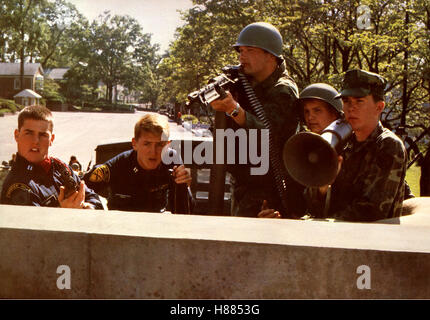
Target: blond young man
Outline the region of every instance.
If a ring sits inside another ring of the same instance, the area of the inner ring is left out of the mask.
[[[188,214],[192,212],[193,200],[188,186],[192,180],[184,165],[166,164],[161,160],[164,153],[169,153],[169,157],[177,159],[176,164],[181,162],[175,150],[169,148],[169,127],[167,119],[159,114],[145,114],[135,125],[134,134],[132,141],[132,149],[118,155],[101,165],[95,167],[86,174],[84,179],[94,190],[108,199],[108,209],[114,210],[157,212],[170,211],[174,213]]]

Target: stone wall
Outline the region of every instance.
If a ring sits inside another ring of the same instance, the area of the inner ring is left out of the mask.
[[[317,221],[278,220],[249,218],[117,212],[11,206],[2,205],[0,209],[0,298],[133,298],[156,299],[319,299],[430,298],[430,250],[429,223],[381,224],[369,224]]]

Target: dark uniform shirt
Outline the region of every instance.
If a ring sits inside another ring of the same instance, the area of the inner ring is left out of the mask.
[[[53,207],[59,207],[58,197],[60,190],[60,186],[64,186],[69,184],[69,178],[72,184],[79,187],[80,181],[79,177],[63,162],[55,158],[50,158],[50,167],[48,173],[41,165],[33,164],[18,154],[12,168],[4,182],[1,195],[1,204],[24,205],[42,206]],[[96,209],[104,209],[98,195],[85,186],[85,202],[90,203]]]
[[[346,148],[344,154],[344,159],[341,170],[332,187],[328,213],[328,217],[348,221],[354,221],[369,222],[389,218],[401,216],[403,202],[405,190],[405,177],[407,161],[405,148],[402,141],[393,133],[379,124],[365,141],[357,142],[354,137]],[[311,215],[318,217],[323,216],[322,211],[324,207],[323,199],[314,196],[311,202]]]
[[[108,198],[108,209],[113,210],[135,211],[152,212],[161,212],[168,211],[185,214],[191,213],[193,201],[190,191],[186,183],[180,184],[175,183],[173,178],[169,169],[173,168],[174,164],[168,165],[161,163],[155,170],[145,170],[138,165],[137,152],[133,150],[129,150],[122,153],[109,160],[103,164],[95,167],[84,175],[84,179],[88,185],[100,194]],[[169,148],[169,152],[177,152]]]
[[[253,86],[254,91],[272,127],[271,133],[275,146],[281,156],[284,143],[297,131],[299,122],[298,111],[295,106],[295,102],[298,97],[298,89],[294,81],[288,74],[283,61],[277,68],[266,80]],[[266,175],[250,175],[251,164],[242,164],[236,159],[236,164],[226,167],[232,176],[232,215],[256,217],[261,208],[263,200],[267,200],[270,208],[282,211],[280,196],[273,177],[271,163],[269,171]],[[290,177],[287,180],[287,210],[298,216],[302,215],[305,208],[304,201],[297,201],[302,198],[303,188]],[[252,108],[244,90],[239,86],[233,94],[240,105],[245,111],[246,120],[245,129],[263,129],[264,125],[259,119]],[[228,119],[227,126],[235,130],[241,128],[232,119]],[[261,154],[261,141],[259,138],[257,145],[258,155],[267,156]],[[289,216],[282,212],[284,217]],[[236,156],[238,151],[236,147]],[[248,143],[256,143],[252,141]]]

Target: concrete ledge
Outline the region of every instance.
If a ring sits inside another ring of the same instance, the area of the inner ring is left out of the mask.
[[[266,219],[117,212],[92,212],[80,210],[8,206],[0,206],[0,298],[113,298],[192,299],[353,298],[430,298],[430,226],[412,225],[367,224],[314,221],[277,220]],[[71,271],[71,289],[57,289],[57,267],[61,265],[68,265]],[[357,289],[357,279],[362,275],[356,272],[361,264],[370,267],[371,289]]]

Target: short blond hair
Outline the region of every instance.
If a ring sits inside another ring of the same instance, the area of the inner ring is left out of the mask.
[[[134,137],[137,141],[143,132],[147,132],[151,133],[155,135],[161,135],[162,140],[168,140],[169,136],[169,126],[167,118],[158,114],[154,113],[148,113],[140,118],[140,120],[135,124],[134,133]]]

